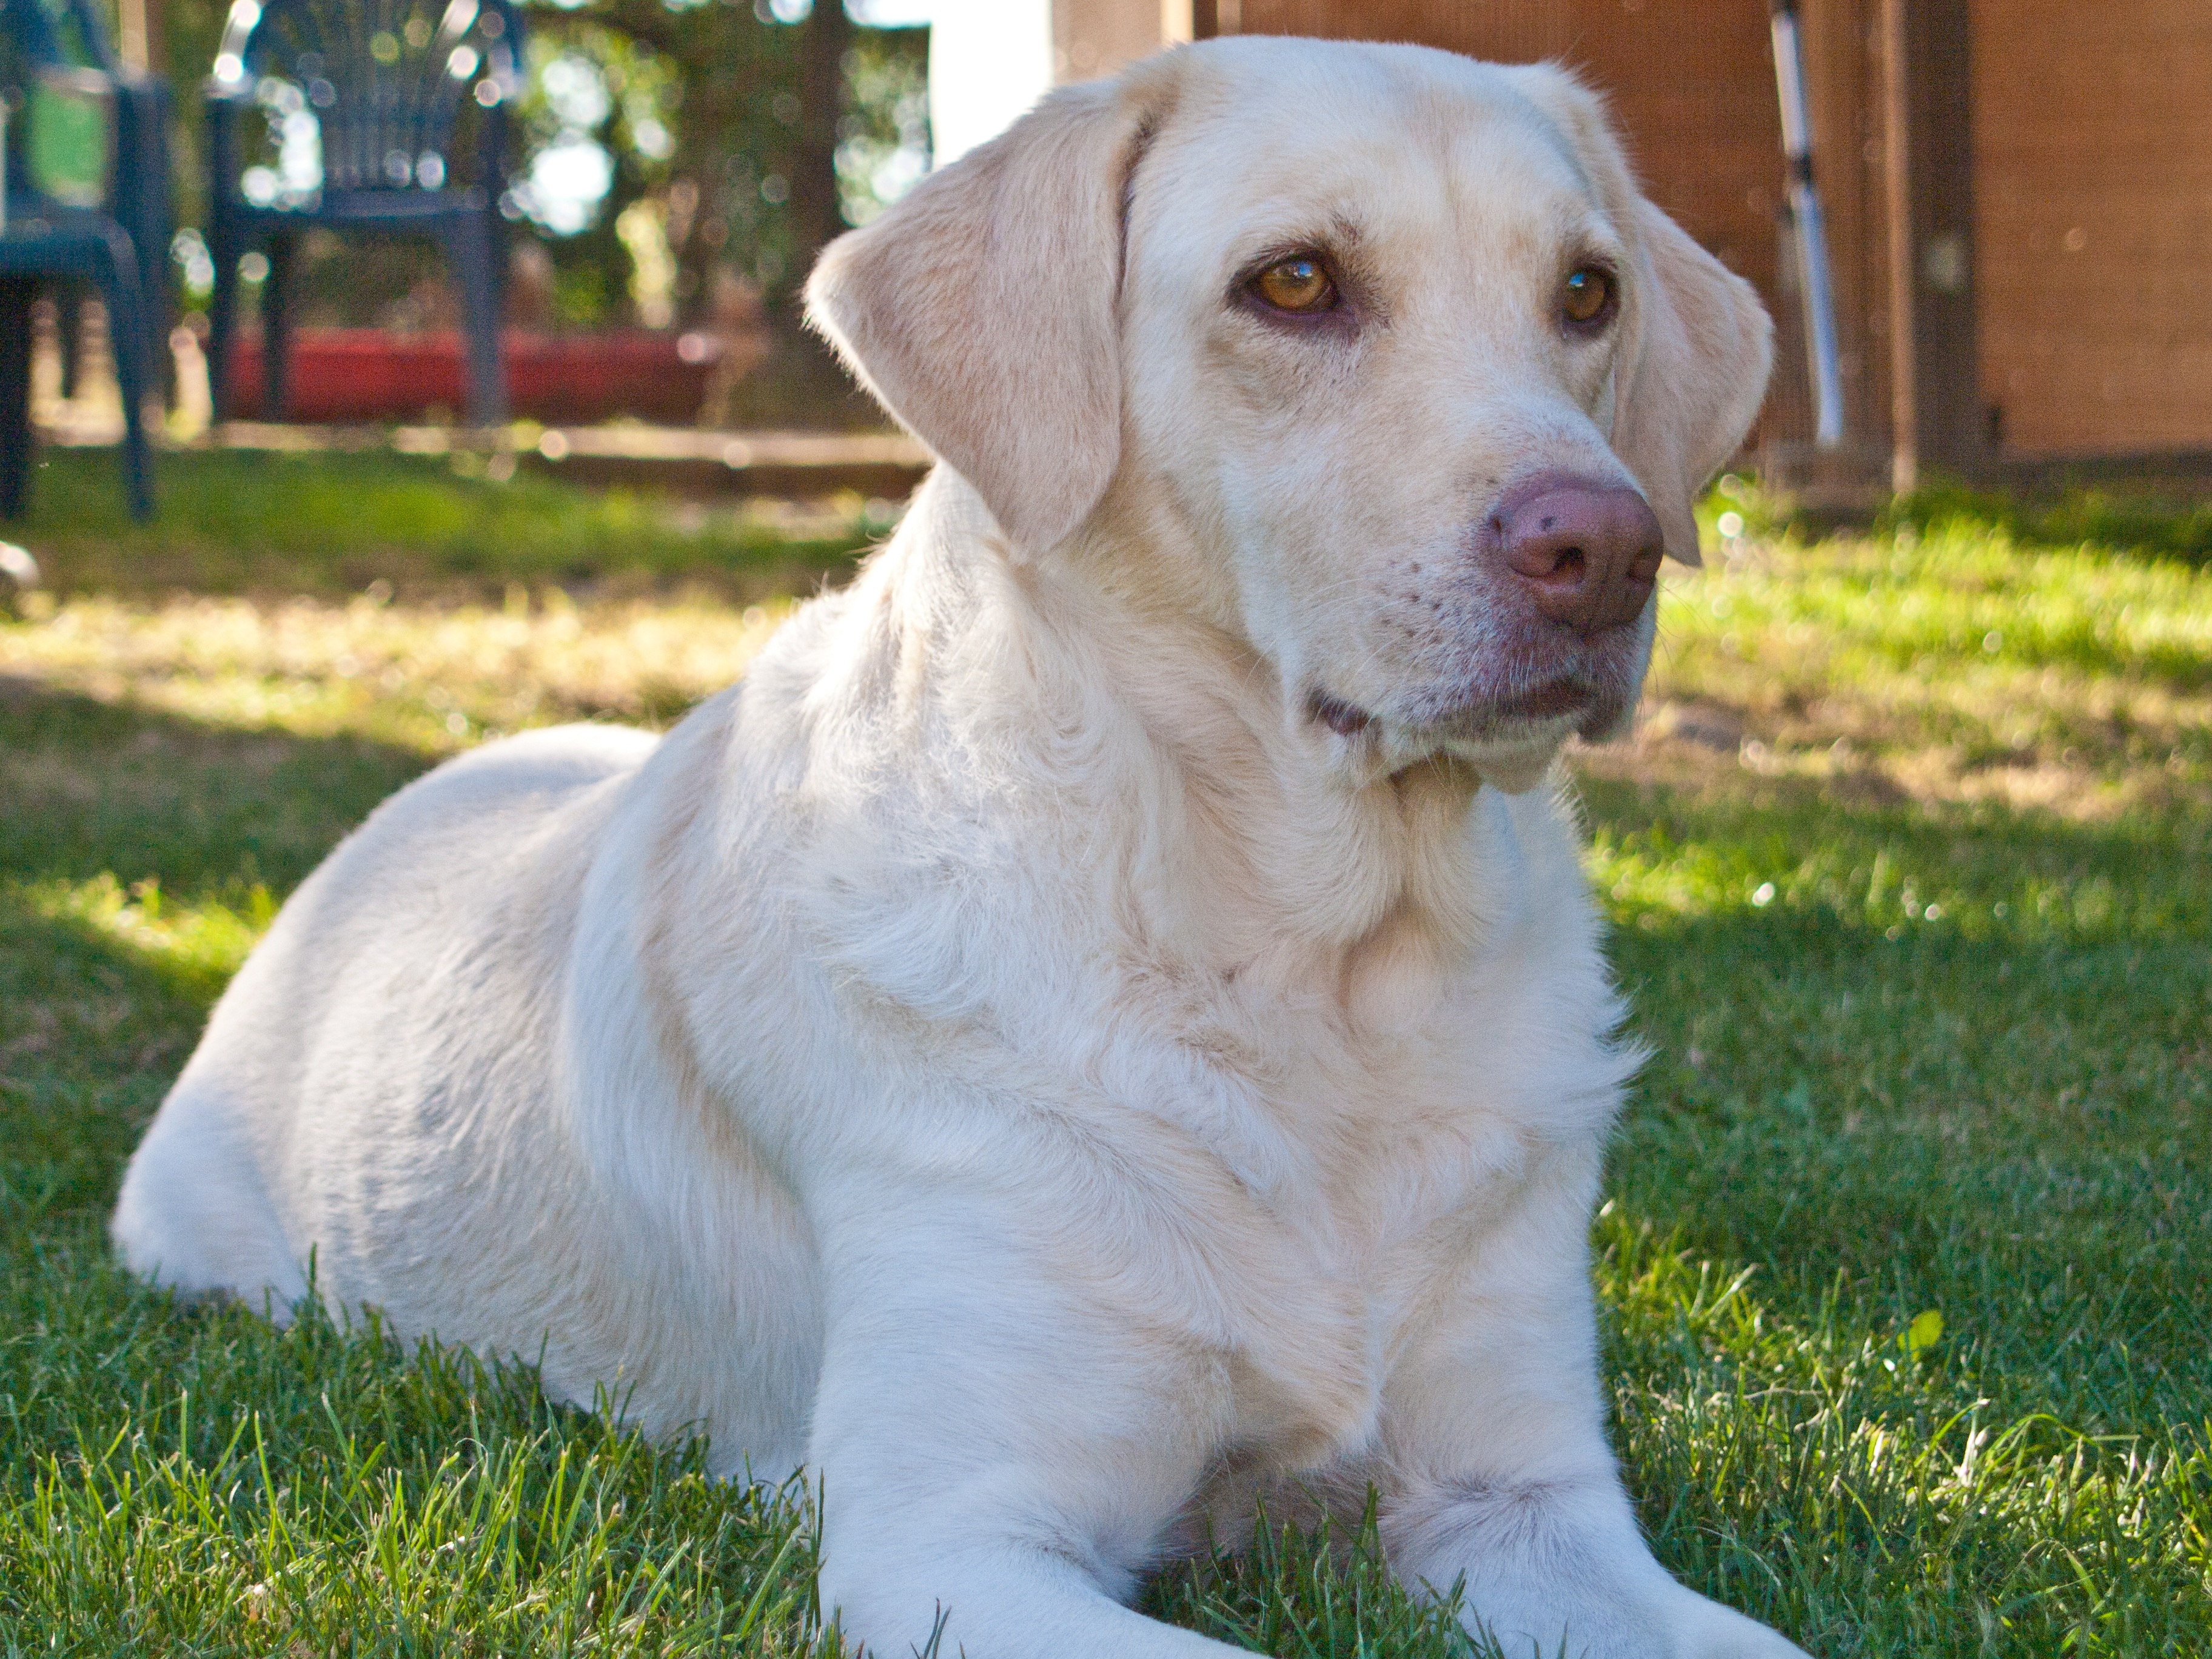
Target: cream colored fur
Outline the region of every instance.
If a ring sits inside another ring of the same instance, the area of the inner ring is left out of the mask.
[[[823,1601],[876,1653],[902,1655],[945,1614],[944,1651],[995,1659],[1226,1653],[1123,1605],[1146,1564],[1283,1482],[1380,1498],[1383,1539],[1408,1583],[1466,1587],[1467,1612],[1522,1656],[1790,1656],[1788,1642],[1674,1583],[1645,1551],[1606,1443],[1584,1239],[1607,1125],[1629,1071],[1569,810],[1544,776],[1573,719],[1480,720],[1452,700],[1507,647],[1467,571],[1469,529],[1511,478],[1544,466],[1640,483],[1680,556],[1695,556],[1690,494],[1737,442],[1761,396],[1768,328],[1751,293],[1638,198],[1596,101],[1565,75],[1400,48],[1236,40],[1170,52],[1111,82],[1071,88],[826,255],[811,290],[817,319],[881,396],[945,460],[852,586],[801,610],[737,686],[659,737],[578,726],[488,745],[391,799],[296,892],[228,992],[127,1173],[114,1230],[131,1265],[183,1290],[293,1300],[381,1305],[394,1330],[536,1359],[556,1396],[610,1389],[651,1434],[708,1433],[717,1469],[773,1480],[805,1465],[825,1492]],[[1335,335],[1298,335],[1254,317],[1237,284],[1254,258],[1319,244],[1357,278],[1364,309]],[[1626,309],[1602,341],[1563,337],[1553,299],[1569,262],[1599,256],[1620,271]],[[1314,718],[1323,690],[1374,714],[1347,736]]]

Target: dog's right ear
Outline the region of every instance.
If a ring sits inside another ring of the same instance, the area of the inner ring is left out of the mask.
[[[1698,494],[1741,442],[1763,402],[1772,361],[1772,327],[1752,284],[1729,270],[1656,206],[1639,198],[1636,204],[1643,267],[1642,320],[1636,356],[1618,380],[1614,448],[1637,475],[1662,523],[1666,554],[1692,566],[1701,563],[1693,505]]]
[[[1075,530],[1099,501],[1119,462],[1121,401],[1118,324],[1125,192],[1147,138],[1171,102],[1183,54],[1173,52],[1114,79],[1055,90],[1006,133],[928,177],[869,226],[841,236],[823,252],[807,284],[808,316],[858,378],[895,416],[973,486],[1019,550],[1038,554]]]

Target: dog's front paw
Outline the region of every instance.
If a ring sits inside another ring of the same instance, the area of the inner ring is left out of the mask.
[[[1670,1652],[1680,1659],[1811,1659],[1803,1650],[1769,1627],[1709,1599],[1684,1592],[1691,1604]]]
[[[1776,1632],[1737,1612],[1671,1583],[1657,1596],[1641,1595],[1549,1598],[1541,1612],[1531,1605],[1501,1617],[1486,1617],[1480,1606],[1467,1608],[1468,1626],[1478,1638],[1477,1652],[1508,1659],[1810,1659],[1810,1656]]]

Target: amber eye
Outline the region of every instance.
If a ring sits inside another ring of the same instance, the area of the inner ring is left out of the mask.
[[[1249,285],[1252,292],[1268,305],[1285,312],[1310,313],[1330,310],[1339,299],[1334,285],[1322,263],[1312,257],[1298,256],[1279,261],[1261,272]]]
[[[1566,279],[1562,289],[1562,309],[1567,319],[1573,324],[1587,325],[1602,320],[1611,307],[1613,297],[1613,282],[1607,273],[1597,268],[1584,266],[1573,270]]]

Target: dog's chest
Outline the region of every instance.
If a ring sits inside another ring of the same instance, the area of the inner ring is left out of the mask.
[[[1235,1103],[1207,1125],[1217,1155],[1236,1171],[1262,1223],[1222,1235],[1217,1260],[1233,1265],[1221,1290],[1233,1329],[1229,1366],[1235,1442],[1243,1454],[1280,1468],[1310,1468],[1367,1442],[1379,1418],[1392,1355],[1403,1346],[1407,1323],[1434,1307],[1493,1218],[1506,1212],[1554,1131],[1540,1092],[1518,1087],[1518,1067],[1486,1068],[1463,1027],[1442,1026],[1363,1042],[1332,1036],[1275,1050],[1275,1064],[1224,1093]]]
[[[1609,1053],[1594,1033],[1524,1018],[1525,988],[1505,999],[1458,987],[1420,1019],[1389,1030],[1364,1030],[1291,1000],[1272,1000],[1246,1015],[1242,1028],[1254,1037],[1221,1072],[1230,1073],[1211,1127],[1215,1146],[1289,1234],[1309,1242],[1317,1261],[1358,1278],[1371,1277],[1392,1254],[1450,1217],[1480,1218],[1524,1177],[1532,1154],[1601,1127],[1602,1115],[1581,1109],[1577,1097],[1610,1080]]]

